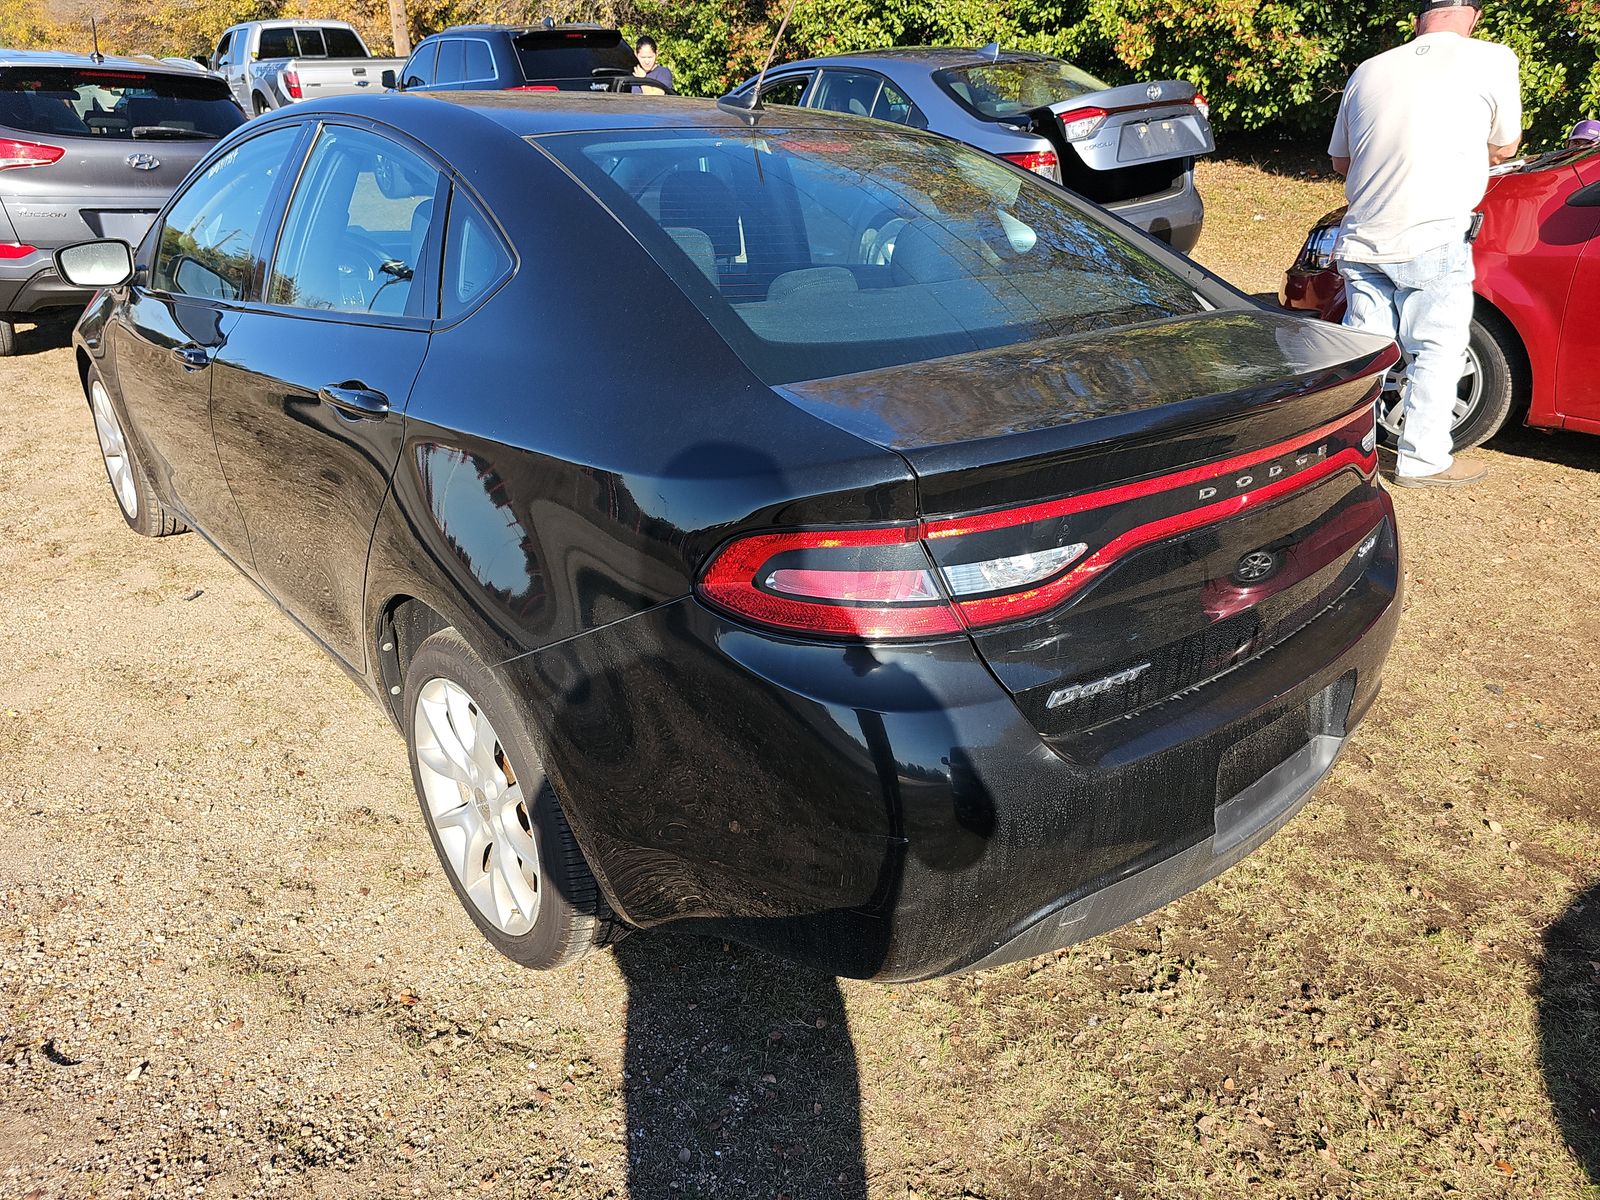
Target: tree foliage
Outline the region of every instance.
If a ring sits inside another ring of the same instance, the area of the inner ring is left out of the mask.
[[[1180,78],[1198,85],[1212,103],[1212,117],[1221,131],[1263,131],[1316,139],[1328,133],[1345,79],[1359,61],[1408,37],[1415,4],[1401,0],[1092,0],[798,0],[776,60],[895,45],[988,43],[1058,54],[1115,83],[1145,78]],[[715,95],[755,73],[764,61],[786,4],[779,0],[406,0],[413,38],[468,21],[596,20],[657,37],[682,91]],[[282,16],[336,17],[354,23],[378,53],[390,47],[386,0],[123,0],[100,9],[94,0],[59,0],[68,7],[46,7],[45,0],[0,0],[0,45],[88,47],[88,13],[99,13],[102,45],[109,51],[189,55],[209,49],[222,29],[237,21]],[[1600,0],[1488,0],[1482,34],[1511,46],[1521,58],[1524,101],[1533,143],[1554,140],[1579,117],[1600,115]]]

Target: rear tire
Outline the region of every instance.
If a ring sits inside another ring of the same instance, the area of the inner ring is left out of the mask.
[[[406,670],[402,718],[415,788],[428,834],[452,887],[470,918],[490,944],[511,960],[533,969],[554,969],[617,939],[624,930],[606,905],[546,775],[529,730],[529,713],[492,670],[452,627],[425,639]]]
[[[188,526],[165,507],[149,481],[149,477],[131,441],[127,438],[118,407],[98,371],[91,369],[86,382],[86,391],[105,470],[120,512],[130,529],[145,537],[163,537],[187,531]]]
[[[14,355],[16,350],[16,334],[15,325],[7,320],[0,320],[0,357],[8,357]]]
[[[252,100],[253,115],[257,117],[264,115],[270,110],[263,96],[259,93],[253,93]]]
[[[1458,387],[1458,402],[1450,433],[1456,454],[1484,443],[1500,431],[1513,411],[1527,404],[1529,384],[1522,347],[1515,331],[1495,312],[1480,307],[1471,322],[1466,370]],[[1400,420],[1399,389],[1403,376],[1399,367],[1386,379],[1381,404],[1384,417],[1381,423],[1383,442],[1392,449],[1397,446]]]

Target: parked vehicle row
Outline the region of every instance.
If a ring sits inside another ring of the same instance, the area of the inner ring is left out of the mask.
[[[1484,217],[1474,248],[1476,308],[1452,426],[1452,440],[1458,450],[1482,444],[1516,416],[1530,426],[1600,433],[1600,328],[1592,318],[1600,299],[1600,146],[1582,146],[1518,161],[1493,172],[1480,210]],[[1279,301],[1288,308],[1311,311],[1331,322],[1344,319],[1344,288],[1332,255],[1344,209],[1321,217],[1286,276]],[[1380,418],[1386,439],[1397,438],[1401,408],[1398,372],[1386,388]]]
[[[1169,247],[1021,167],[930,132],[810,105],[740,110],[703,101],[565,91],[546,95],[394,94],[307,101],[249,122],[211,150],[136,245],[106,237],[57,254],[62,278],[102,290],[75,330],[75,355],[116,504],[138,534],[197,529],[373,695],[405,735],[423,822],[464,908],[495,947],[529,966],[556,966],[628,929],[676,924],[750,942],[839,974],[905,980],[1007,962],[1096,934],[1192,888],[1252,850],[1295,813],[1373,701],[1399,613],[1399,538],[1376,469],[1373,397],[1396,352],[1385,340],[1262,308]]]

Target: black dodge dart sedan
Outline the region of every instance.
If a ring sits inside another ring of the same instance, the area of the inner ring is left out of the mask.
[[[405,735],[424,822],[465,909],[495,947],[528,966],[555,967],[625,930],[675,923],[755,944],[840,974],[906,980],[1003,963],[1102,932],[1195,887],[1259,845],[1297,810],[1373,701],[1400,607],[1394,511],[1375,474],[1373,399],[1395,350],[1377,338],[1264,310],[1179,255],[1018,168],[946,139],[838,114],[776,109],[742,118],[708,103],[659,97],[455,93],[351,98],[295,106],[239,129],[203,160],[136,249],[103,240],[59,252],[62,275],[102,290],[77,326],[77,362],[117,504],[136,533],[200,532],[377,698]]]

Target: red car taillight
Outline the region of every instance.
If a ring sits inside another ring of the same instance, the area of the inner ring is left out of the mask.
[[[0,242],[0,260],[19,259],[26,257],[36,252],[36,247],[26,244]]]
[[[1098,107],[1086,107],[1066,111],[1059,116],[1064,135],[1070,141],[1080,140],[1092,135],[1104,121],[1108,115],[1108,111]]]
[[[1060,178],[1057,155],[1052,151],[1012,153],[999,155],[1004,159],[1034,173],[1058,182]]]
[[[1057,607],[1122,558],[1146,546],[1236,516],[1352,466],[1369,476],[1376,470],[1373,408],[1363,409],[1292,440],[1217,462],[1081,495],[975,515],[882,527],[759,533],[734,540],[712,557],[698,585],[699,595],[723,609],[766,626],[798,632],[876,640],[943,636],[1036,616]],[[1199,505],[1137,524],[1093,548],[1068,534],[1070,516],[1193,488]],[[1357,443],[1289,469],[1275,460],[1336,434]],[[936,555],[923,543],[938,543]]]
[[[23,167],[33,167],[52,164],[64,157],[65,150],[57,146],[0,138],[0,170]]]
[[[299,100],[303,97],[301,81],[296,71],[290,70],[284,72],[282,77],[285,90],[291,99]]]
[[[1197,91],[1190,101],[1192,105],[1198,109],[1203,117],[1209,118],[1209,105],[1204,95]]]
[[[521,85],[504,89],[509,91],[528,92],[555,92],[560,90],[556,85],[542,84],[534,84],[532,85]]]

